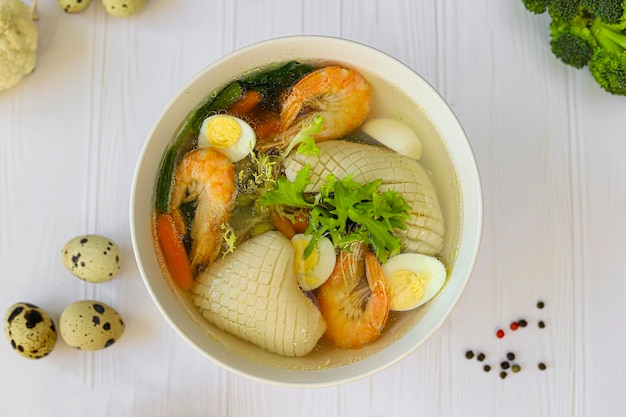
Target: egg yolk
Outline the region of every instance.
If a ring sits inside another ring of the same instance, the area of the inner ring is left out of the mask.
[[[423,298],[425,291],[425,286],[428,281],[428,278],[413,271],[404,269],[400,269],[395,271],[386,278],[390,288],[390,297],[394,305],[390,307],[397,309],[402,309],[414,304]]]
[[[231,117],[218,115],[207,121],[206,128],[206,136],[209,143],[212,146],[219,149],[224,149],[229,148],[235,144],[242,135],[242,129],[238,122]]]
[[[303,278],[306,283],[312,285],[318,278],[311,276],[312,270],[316,267],[319,262],[319,251],[316,247],[309,256],[305,260],[303,256],[305,249],[308,245],[308,241],[304,239],[300,239],[292,241],[295,251],[294,267],[299,279]]]

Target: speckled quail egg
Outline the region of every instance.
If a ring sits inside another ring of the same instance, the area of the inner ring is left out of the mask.
[[[67,242],[63,248],[61,253],[62,261],[66,268],[75,276],[83,280],[94,283],[99,283],[111,280],[119,271],[121,267],[121,260],[120,251],[117,245],[111,240],[103,236],[97,235],[82,235],[74,238]]]
[[[11,345],[16,352],[22,356],[29,359],[40,359],[50,354],[55,346],[57,338],[57,334],[54,322],[47,313],[38,307],[32,304],[23,302],[19,302],[11,306],[6,313],[4,321],[4,327],[6,335]]]
[[[336,260],[335,248],[330,239],[323,237],[319,239],[316,246],[308,257],[304,258],[304,253],[312,237],[311,235],[297,234],[292,237],[291,242],[295,252],[294,259],[294,268],[297,281],[303,291],[310,291],[315,289],[322,285],[330,276],[335,266]]]
[[[422,143],[414,131],[406,124],[398,120],[387,118],[372,119],[364,123],[362,127],[363,132],[364,132],[385,146],[401,154],[417,160],[421,159],[422,149]]]
[[[219,114],[208,117],[204,120],[201,126],[198,139],[198,148],[213,147],[222,153],[232,162],[236,162],[244,158],[251,153],[256,143],[256,136],[252,127],[243,120],[233,116],[223,114]]]
[[[59,322],[59,330],[64,341],[73,348],[86,351],[93,351],[106,348],[117,342],[124,332],[125,325],[121,317],[117,311],[108,305],[102,302],[93,300],[82,300],[69,305],[62,313]]]
[[[112,15],[118,17],[127,17],[135,14],[142,10],[148,0],[102,0],[102,4],[107,12]]]
[[[62,10],[69,14],[79,13],[85,10],[89,5],[91,0],[57,0],[58,3]]]
[[[417,308],[431,299],[440,291],[444,284],[447,276],[447,272],[442,262],[435,257],[414,253],[404,253],[390,257],[382,267],[389,291],[390,303],[390,309],[396,311],[403,311]]]

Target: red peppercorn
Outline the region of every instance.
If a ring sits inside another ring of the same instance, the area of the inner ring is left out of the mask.
[[[516,331],[517,330],[519,326],[518,322],[512,322],[510,325],[510,329],[514,331]]]
[[[501,329],[499,329],[496,334],[497,337],[501,339],[502,338],[505,336],[505,332]]]

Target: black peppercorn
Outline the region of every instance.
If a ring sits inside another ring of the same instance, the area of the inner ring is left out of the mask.
[[[509,352],[508,354],[507,352],[507,356],[506,354],[508,360],[513,361],[515,358],[515,354],[511,352]]]
[[[483,353],[479,353],[477,356],[477,360],[482,362],[486,357],[487,356]]]
[[[545,305],[543,301],[538,301],[537,304],[537,308],[539,309],[543,309]]]
[[[507,372],[503,371],[502,370],[499,375],[501,379],[505,379],[507,376]]]
[[[538,364],[538,368],[543,371],[544,370],[547,368],[546,364],[542,362]]]
[[[471,359],[475,356],[474,355],[473,351],[469,350],[467,352],[466,350],[465,356],[467,359]]]

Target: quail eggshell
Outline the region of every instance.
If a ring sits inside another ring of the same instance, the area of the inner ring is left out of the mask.
[[[50,354],[55,346],[57,338],[57,333],[55,325],[50,316],[44,311],[35,305],[23,302],[19,302],[11,306],[6,313],[4,321],[4,327],[6,335],[11,345],[16,352],[22,356],[29,359],[40,359]]]
[[[133,15],[137,13],[143,8],[147,1],[148,0],[102,0],[102,4],[107,12],[112,15],[118,17],[127,17]]]
[[[85,10],[89,5],[91,0],[57,0],[58,3],[62,10],[69,14],[79,13]]]
[[[121,317],[117,311],[108,305],[102,302],[94,300],[82,300],[69,305],[62,313],[59,322],[59,330],[64,341],[70,346],[78,350],[93,351],[106,348],[114,344],[122,335],[125,329],[125,325]]]
[[[99,283],[108,281],[117,275],[121,267],[121,259],[119,247],[111,240],[103,236],[97,235],[82,235],[74,238],[66,243],[61,252],[62,261],[66,268],[75,276],[83,280],[94,283]]]

